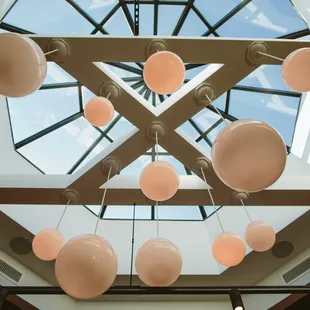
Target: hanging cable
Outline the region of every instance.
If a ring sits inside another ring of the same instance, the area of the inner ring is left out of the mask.
[[[112,167],[110,167],[107,179],[105,186],[104,192],[101,205],[100,212],[99,212],[97,221],[95,231],[96,232],[93,234],[97,234],[97,231],[100,219],[100,213],[101,215],[104,207],[104,203],[108,185],[108,181],[109,181],[112,169]]]
[[[156,206],[157,222],[157,238],[159,238],[159,216],[158,205],[158,201],[156,201]],[[156,161],[158,161],[159,153],[158,135],[157,130],[155,134],[156,142]]]
[[[155,134],[156,144],[156,161],[158,161],[159,146],[158,143],[158,135],[157,130]]]
[[[251,223],[252,221],[252,220],[245,205],[242,199],[240,199],[241,203],[242,204],[247,215],[250,221]]]
[[[268,57],[271,58],[284,62],[284,59],[271,55],[260,51],[256,52],[260,54]]]
[[[133,270],[133,262],[134,246],[135,230],[135,217],[136,205],[134,202],[133,207],[133,217],[132,234],[132,241],[131,256],[131,260],[130,277],[129,286],[132,286]]]
[[[44,53],[45,57],[46,56],[50,54],[52,54],[58,51],[58,49],[57,49]]]
[[[223,232],[224,232],[224,230],[218,214],[215,204],[212,194],[208,186],[208,189],[207,189],[212,203],[215,211],[215,213],[218,219],[218,221]],[[207,181],[202,167],[201,166],[201,170],[203,177],[203,178],[206,184],[207,184]]]
[[[212,105],[216,111],[217,113],[222,119],[225,123],[227,125],[229,125],[228,121],[226,120],[220,112],[214,104],[213,106],[212,101],[209,97],[208,94],[205,94],[206,97]]]
[[[57,226],[56,229],[58,230],[59,227],[66,211],[71,200],[69,199],[67,203],[61,216]]]

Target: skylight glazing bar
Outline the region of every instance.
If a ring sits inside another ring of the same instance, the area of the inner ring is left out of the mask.
[[[187,16],[188,16],[189,12],[193,6],[193,4],[195,0],[189,0],[180,17],[174,30],[172,34],[174,36],[178,35],[184,23]]]

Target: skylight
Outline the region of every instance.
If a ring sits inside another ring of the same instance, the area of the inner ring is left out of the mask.
[[[59,174],[74,173],[111,143],[116,140],[134,125],[116,112],[112,123],[102,128],[94,128],[83,118],[83,109],[88,100],[95,95],[54,63],[48,63],[48,75],[41,89],[35,93],[24,98],[16,99],[8,98],[8,104],[14,141],[16,150],[26,158],[42,172],[48,174]],[[165,0],[153,1],[141,1],[139,35],[170,35],[189,36],[271,38],[282,38],[295,39],[309,34],[309,30],[303,20],[297,13],[289,0],[228,0],[222,1],[200,0],[179,1]],[[55,0],[51,2],[18,0],[0,25],[0,32],[7,31],[45,35],[97,35],[133,36],[133,1],[101,0]],[[262,66],[217,99],[214,103],[228,122],[241,118],[254,118],[268,122],[275,127],[283,137],[289,150],[291,146],[301,94],[289,91],[282,82],[279,66]],[[212,107],[207,107],[178,128],[186,135],[210,153],[213,141],[225,124]],[[158,106],[168,97],[152,93],[143,82],[143,63],[108,63],[107,66],[154,106]],[[159,219],[174,220],[203,220],[214,212],[208,207],[159,207]],[[156,158],[154,147],[123,170],[121,174],[138,175],[146,165]],[[132,219],[132,206],[107,206],[101,217],[115,219]],[[192,173],[165,150],[160,150],[159,159],[167,161],[174,165],[180,175]],[[186,83],[200,72],[206,68],[208,64],[186,64]],[[154,206],[138,206],[136,217],[142,219],[155,219]],[[87,206],[98,216],[100,206]]]

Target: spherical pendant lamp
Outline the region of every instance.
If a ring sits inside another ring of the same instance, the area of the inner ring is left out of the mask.
[[[102,97],[95,97],[88,101],[84,109],[84,115],[87,120],[94,126],[98,126],[99,127],[107,125],[113,118],[114,114],[114,107],[112,103],[111,103],[109,99]]]
[[[246,247],[244,241],[237,235],[233,233],[229,232],[223,232],[218,235],[214,241],[212,248],[213,255],[217,262],[223,265],[228,267],[235,266],[242,262],[245,256],[246,252]]]
[[[185,77],[185,67],[183,62],[179,56],[171,52],[167,51],[161,51],[163,52],[158,52],[149,57],[145,64],[144,68],[143,73],[144,80],[149,89],[156,93],[164,95],[173,93],[181,87],[184,81]]]
[[[287,153],[285,144],[282,138],[274,128],[264,122],[253,120],[239,120],[230,124],[223,129],[216,138],[212,147],[212,162],[214,170],[218,176],[225,184],[231,188],[241,192],[257,192],[265,189],[277,181],[282,174],[286,164]]]
[[[42,50],[34,41],[27,37],[14,33],[2,33],[0,36],[0,68],[1,66],[0,75],[0,94],[10,97],[23,97],[39,89],[43,83],[47,73],[47,65],[45,56]]]
[[[304,48],[296,50],[287,56],[282,65],[282,77],[285,83],[288,87],[294,91],[299,92],[310,92],[310,48]]]
[[[57,257],[55,265],[55,276],[62,290],[72,297],[78,299],[90,299],[99,296],[109,289],[113,283],[117,273],[118,265],[117,257],[111,245],[104,238],[91,234],[84,234],[76,237],[67,242]]]
[[[59,253],[63,247],[65,243],[64,239],[60,231],[54,228],[47,228],[42,230],[37,234],[35,236],[32,243],[32,248],[35,255],[40,259],[44,261],[51,261],[56,259]]]
[[[174,196],[178,189],[179,185],[179,176],[177,172],[173,166],[166,162],[160,161],[156,161],[147,165],[142,172],[140,178],[140,187],[145,196],[152,200],[157,201],[164,201],[169,199]]]
[[[252,221],[248,226],[246,231],[245,240],[249,247],[255,251],[259,252],[263,252],[267,251],[272,248],[275,243],[276,239],[276,237],[274,229],[263,221]]]
[[[174,283],[178,278],[181,272],[182,266],[182,258],[180,253],[175,245],[170,241],[166,239],[160,238],[156,238],[149,240],[138,250],[135,262],[136,271],[139,277],[146,285],[154,287],[159,287],[168,286]]]

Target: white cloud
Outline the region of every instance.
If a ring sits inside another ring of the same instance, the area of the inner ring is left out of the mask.
[[[258,13],[260,14],[257,14],[256,18],[252,20],[252,23],[268,29],[273,30],[280,33],[286,33],[287,31],[287,29],[277,25],[273,24],[263,13]]]
[[[107,6],[111,6],[115,4],[116,4],[116,0],[92,0],[91,5],[87,8],[90,10],[101,8]]]
[[[282,101],[278,95],[273,95],[272,97],[272,101],[269,101],[267,105],[267,107],[282,113],[295,116],[296,114],[296,109],[289,107],[286,106]]]

